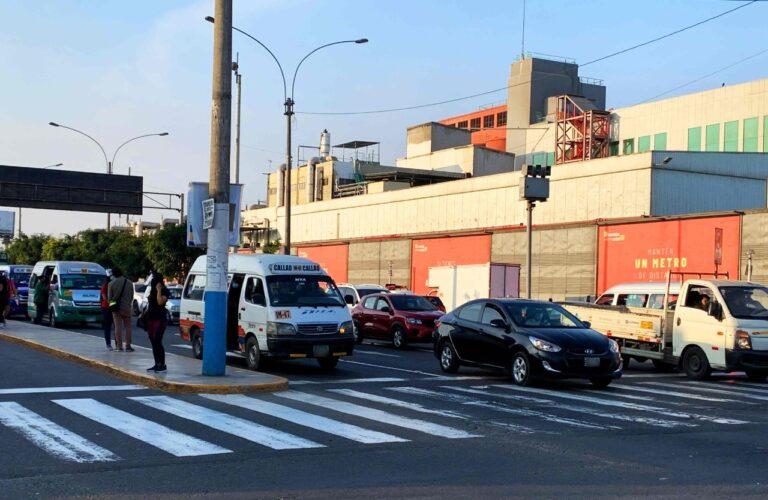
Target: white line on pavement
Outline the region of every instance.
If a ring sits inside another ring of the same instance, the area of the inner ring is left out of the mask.
[[[655,394],[655,395],[672,396],[680,398],[697,400],[701,401],[718,402],[732,402],[736,400],[730,399],[718,398],[705,396],[698,394],[664,390],[645,387],[633,386],[623,384],[614,386],[613,390],[626,391],[631,391]],[[648,385],[654,384],[652,381],[645,384]],[[680,386],[672,386],[676,388]],[[664,385],[671,385],[669,384],[661,384]]]
[[[60,387],[37,387],[4,389],[0,389],[0,395],[17,394],[57,393],[78,392],[122,391],[144,390],[148,387],[137,385],[113,385],[111,386],[82,386]]]
[[[373,351],[363,350],[358,348],[354,350],[354,354],[359,354],[374,355],[378,356],[389,357],[400,358],[401,356],[396,355],[392,354],[382,353]]]
[[[699,382],[686,382],[686,389],[710,393],[727,395],[733,397],[739,397],[764,401],[768,401],[768,394],[764,392],[754,391],[747,389],[736,388],[718,389],[712,388],[712,384],[707,387],[703,387],[698,384],[706,385]],[[655,383],[651,383],[654,385],[671,386],[671,384]],[[717,387],[723,387],[719,383]]]
[[[392,370],[405,372],[434,377],[442,378],[444,376],[431,373],[415,370],[406,369],[388,366],[369,363],[365,363],[361,362],[348,360],[344,359],[339,359],[343,363],[348,363],[366,366],[372,367]]]
[[[306,380],[290,381],[290,385],[315,385],[334,384],[357,383],[375,383],[398,382],[402,382],[406,380],[402,378],[384,377],[358,378],[333,380]]]
[[[350,389],[329,389],[329,392],[345,395],[351,397],[379,403],[385,404],[418,412],[446,417],[466,420],[471,417],[460,413],[447,410],[436,410],[427,408],[417,403],[413,403],[396,399],[358,391]]]

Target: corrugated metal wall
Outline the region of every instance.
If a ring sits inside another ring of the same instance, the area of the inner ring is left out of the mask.
[[[741,264],[740,262],[741,275],[744,279],[748,279],[746,271],[749,251],[753,251],[752,261],[753,265],[752,280],[759,283],[768,284],[768,213],[755,213],[742,215],[742,226],[741,235],[742,239],[741,248]]]
[[[386,284],[391,283],[410,288],[411,264],[411,240],[386,240],[373,242],[351,243],[349,247],[348,277],[351,284]]]
[[[533,238],[532,286],[534,298],[561,300],[567,298],[589,296],[595,296],[596,256],[596,226],[564,228],[534,231]],[[491,260],[495,263],[521,264],[520,287],[521,297],[526,295],[526,231],[509,232],[493,234]]]

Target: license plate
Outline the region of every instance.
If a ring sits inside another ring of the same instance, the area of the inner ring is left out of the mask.
[[[316,357],[326,357],[330,354],[330,350],[328,345],[316,345],[318,346],[313,346],[313,355]]]
[[[588,357],[584,359],[585,368],[586,367],[596,367],[600,366],[600,358],[596,357]]]

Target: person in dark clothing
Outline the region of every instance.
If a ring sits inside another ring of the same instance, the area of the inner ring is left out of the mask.
[[[163,347],[163,335],[167,326],[167,317],[166,304],[170,294],[164,282],[163,276],[159,273],[154,273],[150,285],[150,291],[147,302],[147,307],[144,317],[146,328],[152,347],[155,364],[146,371],[164,372],[167,368],[165,362],[165,351]]]
[[[9,308],[10,300],[11,297],[10,292],[10,284],[8,279],[5,273],[0,273],[0,328],[5,328],[6,324],[6,315]]]
[[[102,317],[102,326],[107,349],[109,351],[113,351],[112,342],[112,327],[114,322],[112,313],[109,309],[108,291],[108,287],[110,280],[109,276],[105,276],[104,282],[101,288],[100,297],[100,305]]]
[[[34,288],[34,302],[36,309],[36,313],[34,321],[35,324],[41,324],[44,315],[47,311],[50,290],[48,278],[44,275],[43,275],[38,278]]]

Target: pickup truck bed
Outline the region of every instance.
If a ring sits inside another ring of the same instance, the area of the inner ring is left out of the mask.
[[[660,344],[660,348],[667,342],[671,342],[671,325],[673,318],[673,312],[667,312],[665,317],[665,311],[642,308],[631,308],[620,306],[608,306],[577,302],[563,302],[561,305],[584,321],[590,322],[591,328],[613,338],[653,344]]]

